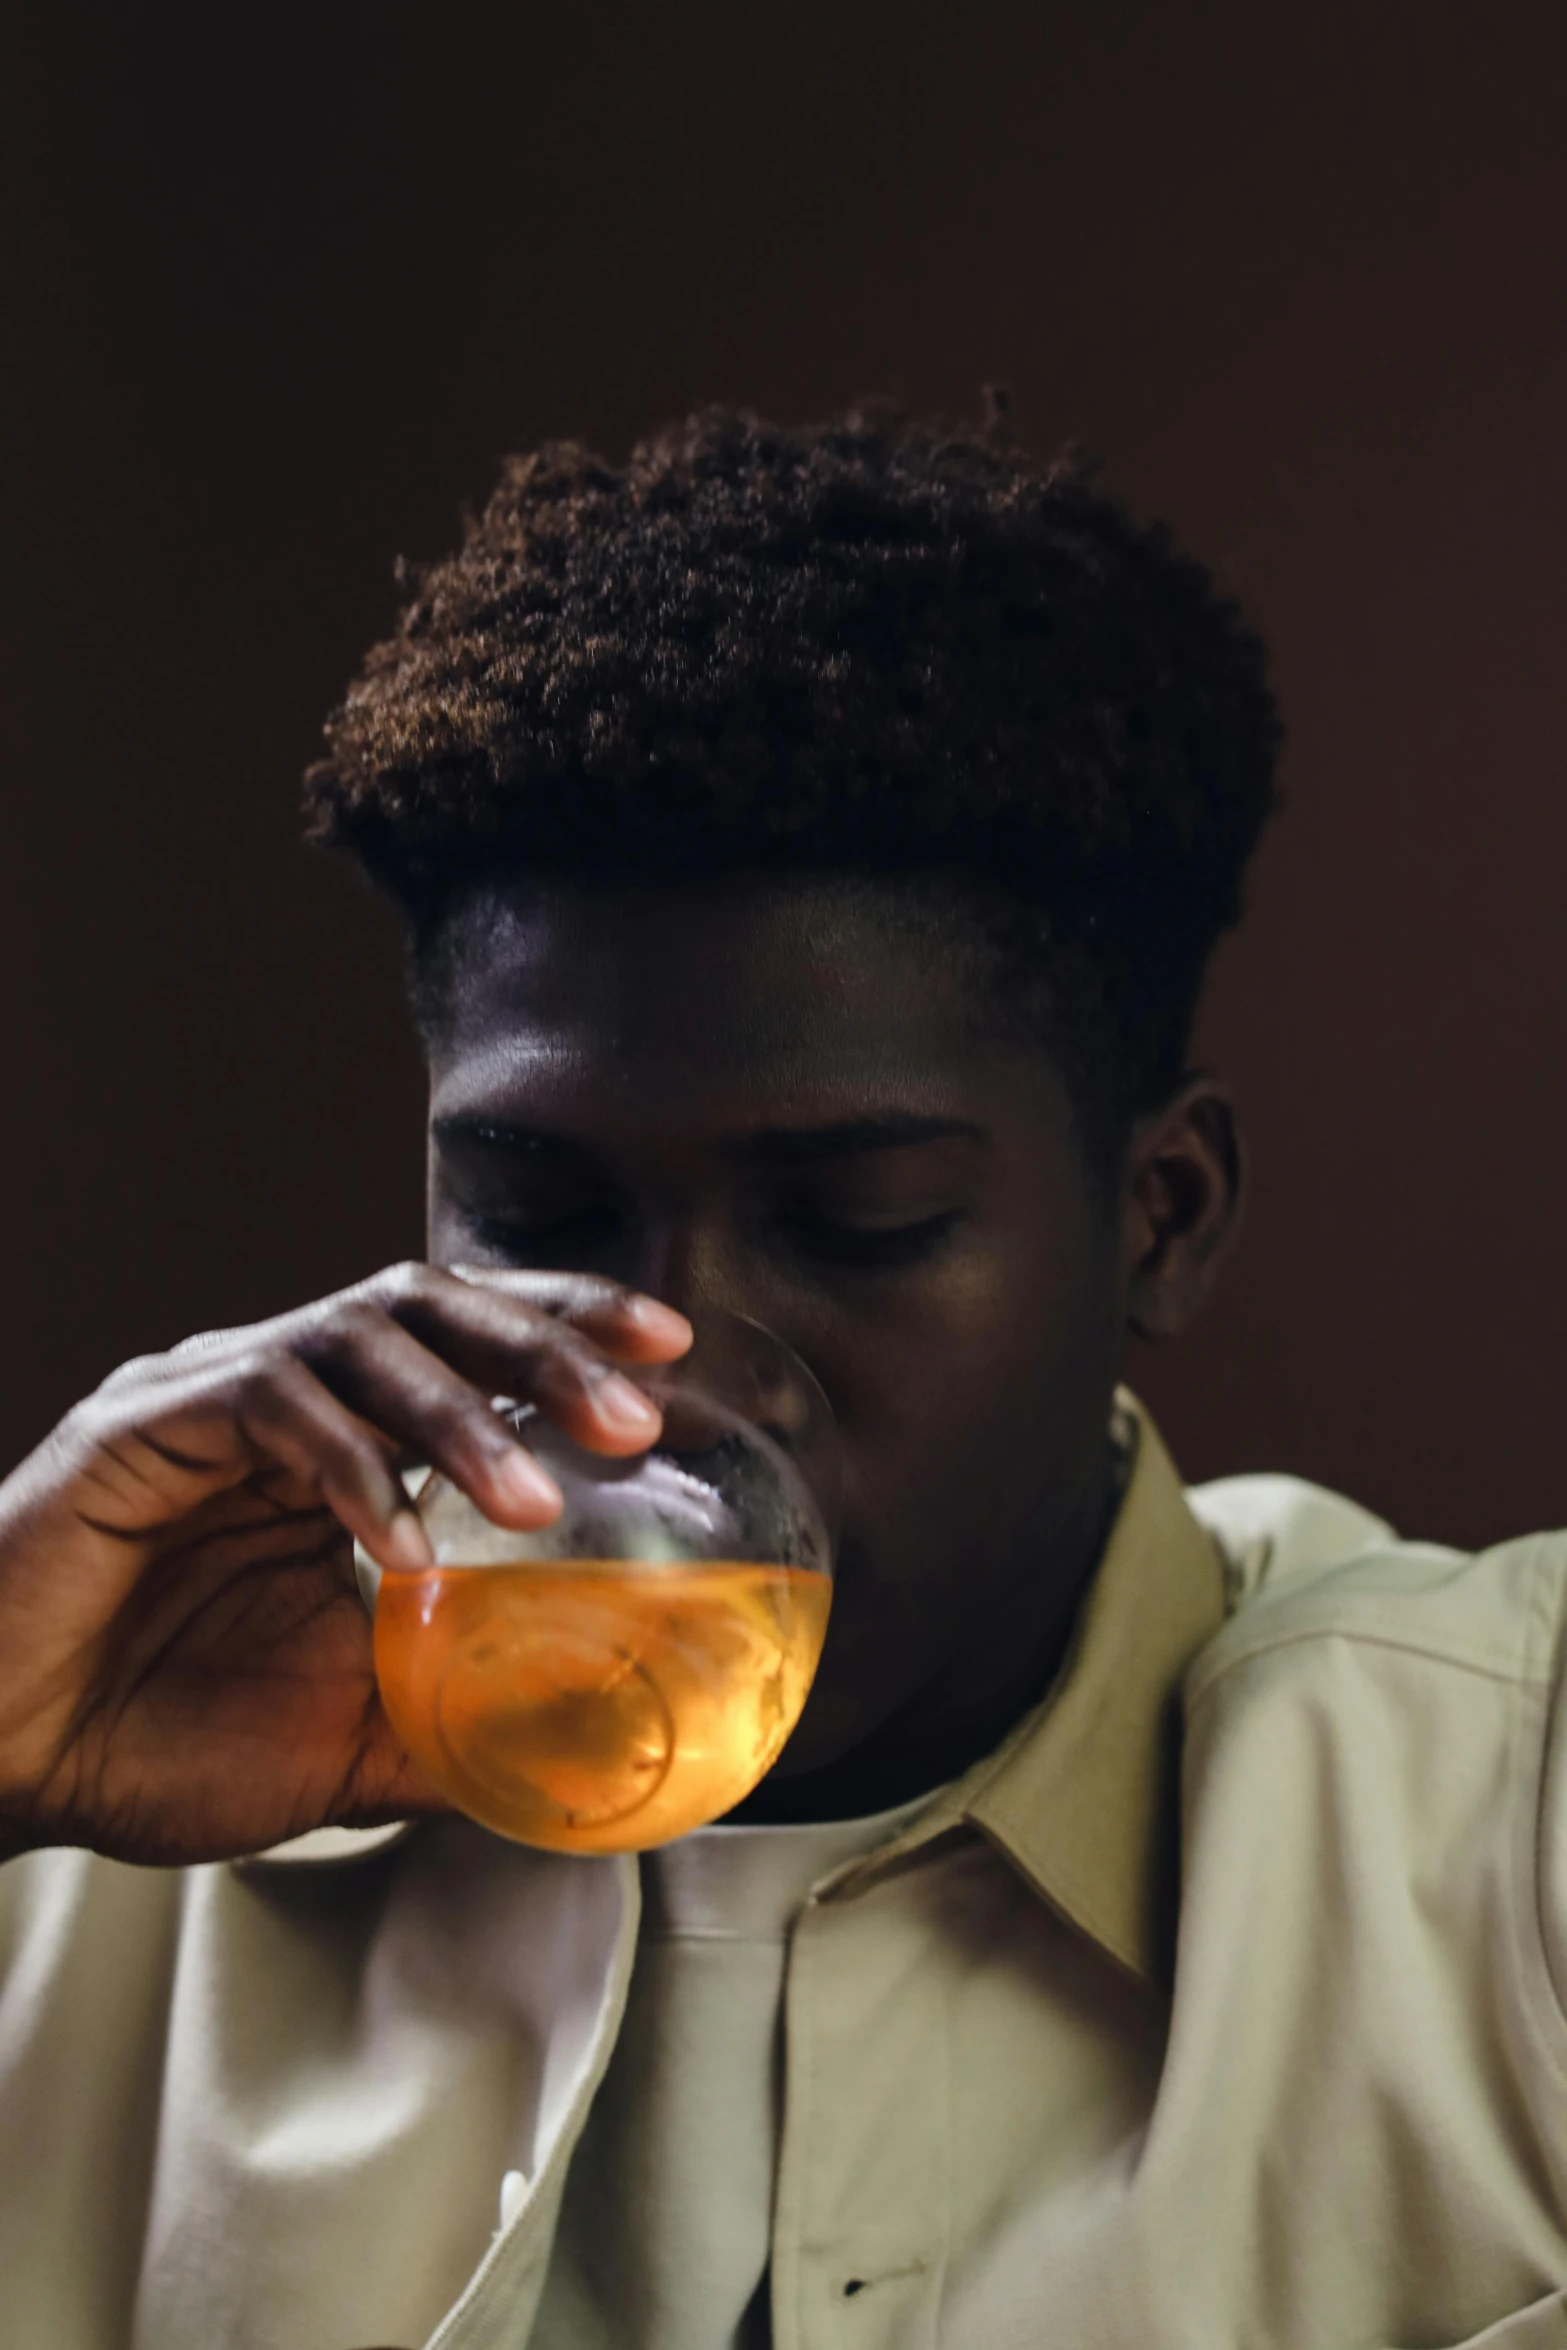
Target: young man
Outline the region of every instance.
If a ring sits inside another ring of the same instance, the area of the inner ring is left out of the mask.
[[[403,906],[430,1073],[429,1264],[122,1369],[0,1491],[0,1933],[0,2334],[10,2350],[347,2350],[374,2343],[508,2350],[1154,2350],[1567,2344],[1567,1902],[1556,1688],[1567,1540],[1541,1537],[1474,1558],[1404,1545],[1353,1505],[1279,1477],[1182,1492],[1153,1427],[1115,1383],[1126,1333],[1174,1334],[1201,1305],[1234,1224],[1242,1164],[1228,1095],[1184,1058],[1202,969],[1272,800],[1277,729],[1258,646],[1203,572],[1069,469],[1042,474],[992,440],[869,416],[795,433],[712,413],[610,467],[571,447],[513,464],[457,557],[430,571],[330,727],[314,820]],[[713,1304],[761,1319],[806,1357],[835,1405],[847,1463],[839,1584],[821,1675],[782,1762],[736,1818],[636,1862],[532,1853],[439,1810],[380,1713],[349,1536],[387,1567],[425,1555],[393,1463],[433,1459],[502,1524],[546,1523],[558,1497],[488,1403],[517,1393],[603,1452],[645,1448],[657,1417],[620,1369],[676,1357]]]

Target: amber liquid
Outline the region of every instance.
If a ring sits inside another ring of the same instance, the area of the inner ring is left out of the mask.
[[[661,1844],[719,1816],[749,1793],[774,1762],[801,1713],[823,1646],[832,1593],[827,1575],[778,1565],[719,1561],[671,1565],[591,1560],[385,1573],[377,1597],[374,1643],[378,1681],[391,1724],[422,1770],[464,1813],[506,1836],[533,1845],[592,1854]]]

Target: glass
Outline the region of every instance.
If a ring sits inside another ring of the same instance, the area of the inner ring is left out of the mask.
[[[733,1808],[771,1768],[800,1715],[822,1651],[831,1600],[838,1447],[830,1409],[812,1374],[776,1336],[739,1315],[711,1312],[697,1318],[694,1348],[676,1363],[628,1372],[665,1415],[660,1441],[646,1454],[613,1460],[580,1448],[528,1405],[496,1404],[562,1489],[565,1509],[552,1525],[530,1533],[496,1527],[456,1485],[429,1471],[407,1480],[437,1561],[423,1572],[381,1572],[356,1545],[361,1587],[373,1612],[376,1674],[390,1722],[423,1771],[460,1810],[507,1837],[547,1848],[595,1854],[640,1849],[673,1839]]]

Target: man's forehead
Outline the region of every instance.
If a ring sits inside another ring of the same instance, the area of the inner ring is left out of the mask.
[[[867,892],[823,886],[719,881],[701,888],[496,891],[471,902],[454,954],[451,1016],[432,1045],[432,1114],[439,1125],[490,1121],[564,1133],[663,1133],[692,1140],[910,1118],[994,1126],[1001,1108],[1058,1122],[1060,1083],[1044,1056],[981,1034],[960,956],[893,918]]]
[[[703,1067],[712,1078],[734,1079],[752,1070],[774,1085],[821,1081],[857,1089],[889,1065],[901,1083],[920,1066],[960,1059],[971,1042],[972,1006],[954,956],[899,932],[864,895],[823,885],[717,881],[678,888],[506,890],[475,895],[456,929],[445,1058],[508,1060],[519,1082],[532,1082],[609,1054],[627,1065]]]

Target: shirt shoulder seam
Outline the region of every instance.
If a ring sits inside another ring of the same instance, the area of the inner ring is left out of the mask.
[[[1480,1677],[1517,1686],[1549,1687],[1553,1676],[1517,1652],[1411,1633],[1409,1628],[1366,1611],[1353,1621],[1341,1615],[1311,1623],[1296,1623],[1254,1633],[1248,1640],[1225,1640],[1221,1653],[1199,1657],[1188,1676],[1185,1693],[1188,1709],[1197,1705],[1231,1672],[1263,1655],[1283,1649],[1338,1640],[1405,1653]]]

